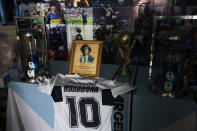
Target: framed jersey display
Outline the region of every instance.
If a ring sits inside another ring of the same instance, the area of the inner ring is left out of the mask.
[[[82,75],[80,76],[88,77],[99,76],[100,74],[100,69],[102,54],[102,48],[103,42],[101,41],[94,41],[90,40],[86,41],[80,40],[77,40],[73,41],[71,54],[70,61],[69,70],[69,74],[77,74],[75,73]]]

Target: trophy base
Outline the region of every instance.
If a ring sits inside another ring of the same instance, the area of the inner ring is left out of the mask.
[[[128,83],[132,85],[133,87],[135,85],[136,81],[137,74],[138,68],[139,67],[133,67],[131,71],[129,67],[129,74],[128,72],[125,74],[124,75],[118,74],[115,75],[114,78],[115,79],[120,82],[124,83]]]
[[[126,68],[121,68],[120,71],[119,75],[123,77],[126,77],[131,76],[131,71],[128,65]]]
[[[37,77],[31,78],[30,78],[25,75],[21,77],[21,79],[23,82],[34,83],[38,83],[36,81]]]
[[[30,69],[30,73],[28,69],[28,71],[24,71],[28,73],[24,73],[21,78],[22,81],[32,83],[37,83],[37,79],[40,75],[42,77],[43,76],[47,78],[51,78],[51,75],[49,75],[50,70],[49,72],[49,67],[43,67],[45,68],[41,68],[40,70],[31,71]]]

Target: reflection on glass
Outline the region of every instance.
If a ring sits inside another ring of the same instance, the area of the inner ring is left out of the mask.
[[[196,42],[197,26],[196,27],[197,20],[196,16],[154,16],[153,32],[152,36],[153,36],[151,48],[151,57],[149,73],[149,78],[151,78],[151,85],[150,87],[151,91],[163,97],[171,98],[182,97],[186,95],[191,91],[192,87],[197,86],[197,71],[195,71],[197,63],[197,53],[196,55],[197,46]]]
[[[0,13],[0,24],[2,21],[2,17]]]

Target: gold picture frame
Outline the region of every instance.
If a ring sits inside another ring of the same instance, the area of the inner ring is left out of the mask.
[[[74,40],[72,44],[72,49],[70,58],[69,71],[68,73],[71,74],[78,74],[84,77],[99,77],[100,75],[100,68],[101,64],[102,52],[103,41],[85,40]]]

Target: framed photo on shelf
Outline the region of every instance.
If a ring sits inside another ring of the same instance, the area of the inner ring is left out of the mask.
[[[103,41],[85,40],[74,40],[72,44],[72,48],[70,60],[69,70],[69,74],[74,74],[76,73],[84,77],[96,77],[100,76],[100,68],[101,64],[102,52]]]

